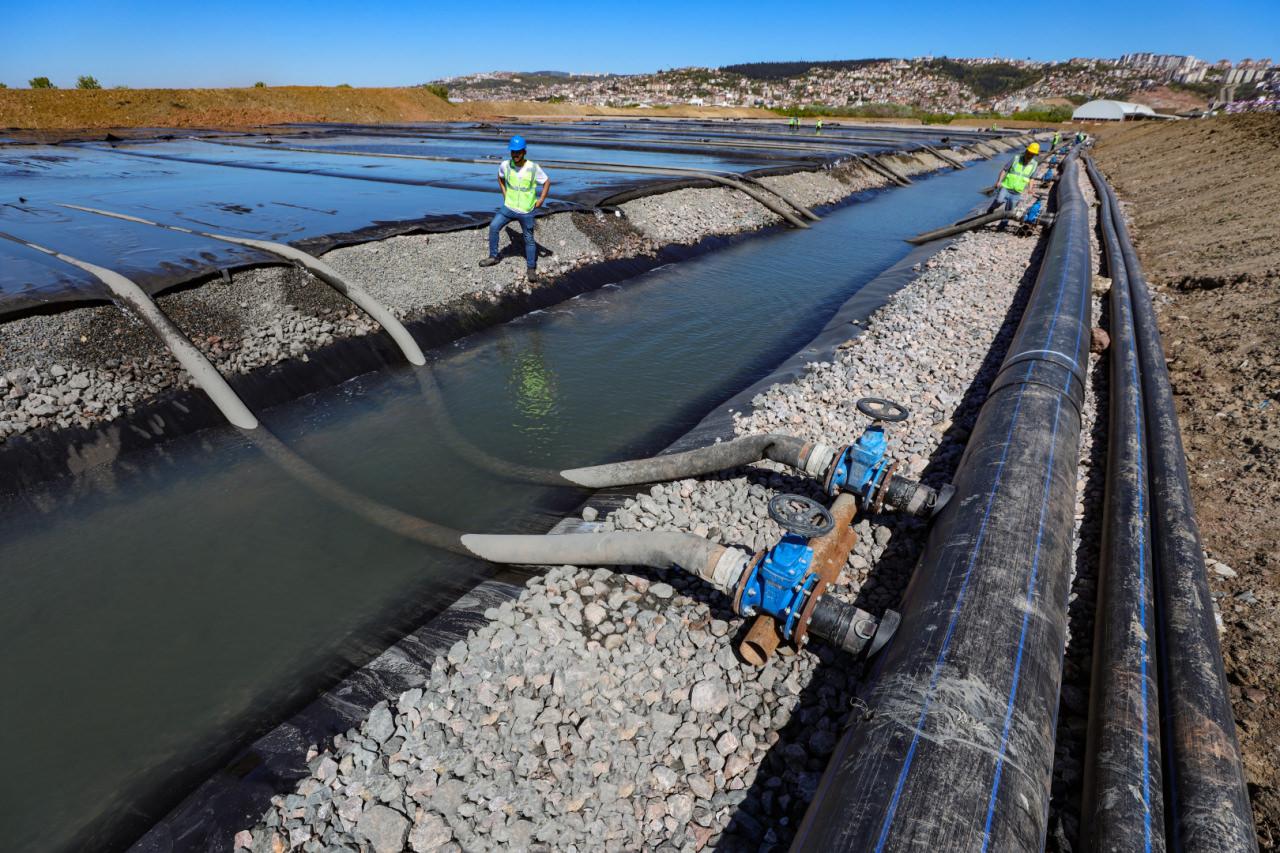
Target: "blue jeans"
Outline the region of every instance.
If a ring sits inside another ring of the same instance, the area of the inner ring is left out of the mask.
[[[536,268],[537,262],[537,249],[534,237],[534,222],[535,218],[533,212],[523,213],[512,210],[504,204],[495,215],[489,228],[489,255],[496,258],[498,254],[499,233],[508,223],[514,220],[520,222],[524,239],[526,260],[528,269],[532,270]]]
[[[1013,192],[1001,186],[988,212],[992,212],[1003,203],[1005,211],[1011,211],[1015,209],[1021,200],[1021,194]]]

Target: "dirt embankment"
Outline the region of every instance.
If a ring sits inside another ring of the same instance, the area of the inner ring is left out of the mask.
[[[1167,357],[1179,409],[1191,480],[1205,546],[1211,557],[1210,584],[1220,604],[1224,624],[1223,651],[1262,849],[1280,849],[1280,608],[1280,402],[1280,186],[1280,115],[1253,114],[1167,124],[1141,123],[1103,131],[1096,158],[1126,202],[1148,278],[1156,290]]]
[[[666,117],[773,117],[765,110],[681,107],[665,109],[622,109],[528,102],[494,102],[450,103],[420,87],[376,88],[293,86],[221,89],[0,90],[0,128],[31,130],[67,130],[144,127],[245,127],[296,122],[348,122],[365,124],[493,118],[505,116],[574,118],[592,115]]]

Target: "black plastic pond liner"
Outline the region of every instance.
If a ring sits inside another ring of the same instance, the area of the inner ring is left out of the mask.
[[[1148,503],[1143,399],[1130,297],[1130,286],[1120,254],[1110,199],[1102,194],[1099,220],[1112,283],[1110,291],[1110,417],[1107,438],[1108,454],[1101,548],[1098,573],[1088,731],[1081,816],[1081,837],[1088,850],[1165,850],[1160,766],[1159,713]]]
[[[1077,471],[1080,416],[1090,323],[1089,213],[1076,184],[1077,163],[1071,160],[1056,192],[1058,215],[1034,289],[1009,352],[980,413],[954,480],[957,492],[937,519],[902,602],[903,623],[871,674],[795,839],[795,849],[828,851],[915,850],[1038,850],[1045,840],[1054,746],[1053,741],[1063,664]]]
[[[97,207],[203,231],[284,242],[315,254],[340,246],[401,234],[480,227],[488,222],[497,204],[496,189],[483,192],[404,181],[374,181],[290,171],[231,168],[215,164],[128,156],[113,150],[68,146],[23,146],[0,155],[0,231],[120,271],[153,295],[174,286],[217,274],[221,270],[280,262],[278,258],[243,247],[68,211],[56,205],[68,203]],[[62,263],[33,261],[33,256],[7,248],[0,274],[0,319],[39,308],[109,298],[100,284],[61,269]],[[544,213],[587,209],[624,187],[667,183],[653,177],[616,175],[545,205]]]
[[[1145,409],[1156,612],[1156,632],[1160,670],[1161,727],[1165,782],[1164,801],[1168,847],[1177,851],[1257,851],[1258,845],[1239,749],[1199,533],[1193,505],[1178,420],[1154,308],[1145,277],[1112,188],[1093,167],[1089,170],[1100,197],[1105,197],[1112,209],[1120,256],[1110,260],[1113,270],[1122,265],[1129,283]]]

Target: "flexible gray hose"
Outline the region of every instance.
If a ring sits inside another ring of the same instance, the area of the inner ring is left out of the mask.
[[[976,229],[990,223],[1005,220],[1019,220],[1019,215],[1014,211],[1001,210],[981,215],[955,224],[907,238],[906,242],[917,245],[940,239]]]
[[[815,476],[823,476],[834,455],[833,449],[824,444],[807,442],[792,436],[777,434],[748,436],[692,450],[649,458],[566,470],[559,472],[564,479],[576,485],[592,488],[665,481],[707,474],[739,467],[767,459]]]
[[[514,564],[601,566],[606,565],[641,565],[659,568],[678,566],[727,592],[735,588],[748,557],[745,551],[727,548],[692,534],[674,532],[549,535],[507,535],[463,534],[461,544],[475,555],[492,562]]]
[[[740,467],[768,459],[816,477],[824,476],[834,454],[833,448],[819,442],[809,443],[791,436],[780,434],[751,435],[684,452],[557,471],[524,465],[494,456],[473,444],[453,423],[448,414],[448,405],[429,367],[414,372],[438,436],[450,450],[477,467],[513,481],[595,489],[683,479]]]
[[[116,303],[139,319],[152,329],[199,388],[203,390],[228,421],[241,429],[252,430],[258,426],[258,420],[239,397],[216,368],[143,289],[130,279],[114,271],[64,254],[52,249],[0,232],[0,236],[41,252],[90,273],[109,288]]]
[[[425,356],[412,336],[390,310],[360,286],[346,280],[328,264],[319,258],[289,245],[277,242],[223,235],[161,223],[130,215],[72,204],[60,204],[62,207],[230,243],[252,247],[298,263],[320,280],[333,288],[363,310],[388,332],[409,362],[414,365],[425,365]]]
[[[605,566],[610,565],[641,565],[664,569],[675,565],[730,593],[735,588],[749,558],[744,550],[728,548],[691,534],[674,532],[541,535],[509,535],[465,533],[407,513],[346,487],[297,454],[265,428],[243,433],[279,468],[323,498],[374,525],[402,537],[458,554],[504,564]]]

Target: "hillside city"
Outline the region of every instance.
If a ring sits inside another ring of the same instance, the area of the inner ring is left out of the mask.
[[[1058,63],[1006,58],[933,58],[756,63],[715,68],[689,67],[635,75],[497,71],[446,78],[432,84],[446,87],[451,101],[528,100],[614,107],[714,106],[782,109],[821,108],[873,115],[880,111],[889,116],[904,110],[934,113],[996,113],[1005,115],[1028,110],[1062,109],[1096,98],[1133,100],[1170,113],[1191,114],[1218,107],[1280,108],[1280,70],[1270,58],[1208,61],[1185,55],[1130,53],[1115,59],[1076,58]]]

